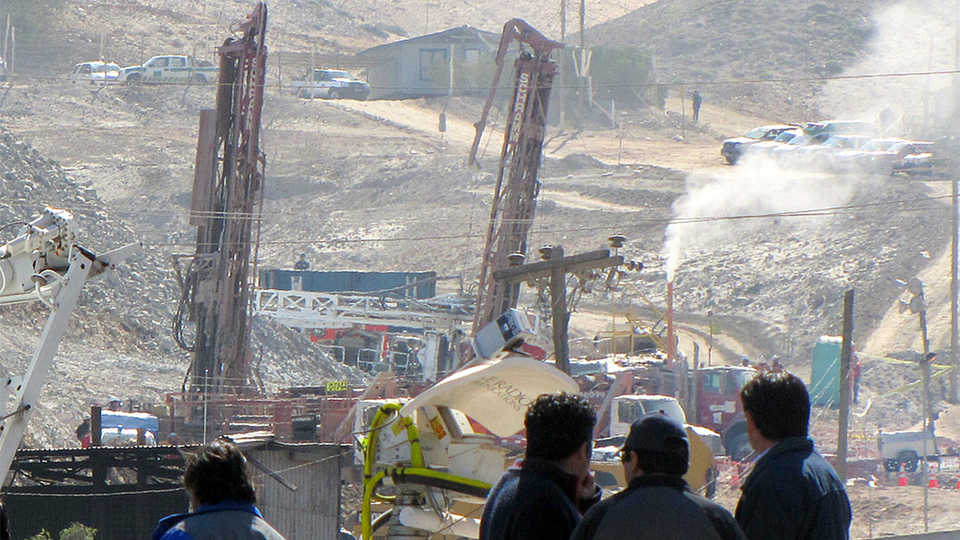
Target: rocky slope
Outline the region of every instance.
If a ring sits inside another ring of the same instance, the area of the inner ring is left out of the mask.
[[[65,336],[26,441],[30,445],[65,445],[73,439],[73,429],[92,404],[101,403],[111,394],[145,403],[161,402],[165,393],[179,390],[190,358],[173,343],[170,328],[179,293],[166,253],[148,245],[111,275],[88,282]],[[29,219],[45,205],[68,209],[73,213],[78,243],[98,253],[141,240],[125,220],[111,213],[93,188],[74,181],[56,162],[44,158],[31,146],[0,129],[0,165],[3,197],[0,201],[0,225]],[[310,349],[300,335],[265,321],[258,321],[254,329],[255,354],[263,357],[261,375],[268,387],[343,379],[364,380],[339,363],[329,361]],[[4,350],[3,368],[13,374],[23,374],[38,343],[48,312],[42,305],[28,304],[0,308],[0,350]],[[13,239],[9,228],[4,239]]]

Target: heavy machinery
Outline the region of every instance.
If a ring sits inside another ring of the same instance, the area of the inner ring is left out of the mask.
[[[715,366],[691,370],[668,369],[661,360],[638,360],[616,367],[617,371],[607,376],[609,382],[602,385],[583,379],[591,387],[582,389],[589,395],[594,396],[598,409],[598,423],[595,430],[595,437],[613,436],[622,431],[639,415],[637,404],[640,395],[655,395],[678,396],[678,402],[683,408],[687,420],[692,424],[706,428],[721,435],[723,446],[728,456],[740,460],[751,452],[746,430],[746,425],[739,397],[740,390],[757,372],[753,367],[727,366]]]
[[[343,345],[330,347],[330,353],[339,354],[341,361],[370,372],[393,371],[398,375],[407,375],[406,367],[415,360],[420,368],[409,376],[422,382],[440,380],[441,374],[449,371],[446,348],[463,323],[473,320],[473,305],[459,297],[436,298],[424,300],[292,290],[256,289],[253,296],[254,315],[269,317],[286,326],[307,329],[323,329],[337,336],[339,331],[369,328],[373,336],[381,337],[375,347],[346,349]],[[393,351],[390,344],[402,336],[415,337],[422,346],[416,359],[410,358],[408,354]]]
[[[377,528],[386,527],[386,539],[427,538],[436,533],[477,539],[479,532],[478,505],[482,505],[489,489],[506,468],[506,450],[496,444],[498,437],[509,437],[522,429],[524,416],[528,403],[542,393],[578,390],[573,380],[552,366],[526,356],[504,352],[490,360],[475,362],[405,403],[395,402],[383,404],[376,410],[363,441],[363,494],[361,510],[361,532],[363,540],[369,540]],[[390,509],[374,518],[372,506],[375,500],[390,503]],[[473,511],[468,516],[454,513],[458,504],[473,504]],[[484,427],[490,433],[477,433],[470,419]]]
[[[76,308],[84,283],[91,278],[113,268],[122,261],[137,247],[134,243],[98,256],[77,243],[71,226],[73,217],[70,211],[46,207],[37,219],[24,223],[22,233],[12,240],[0,246],[0,305],[40,301],[52,310],[41,334],[40,341],[25,375],[21,376],[4,374],[5,383],[0,389],[0,404],[4,409],[0,437],[0,479],[5,479],[39,398],[72,312]],[[11,392],[16,403],[12,410],[5,411]]]
[[[249,303],[251,264],[255,265],[261,218],[265,160],[259,142],[267,53],[265,38],[268,7],[261,1],[246,20],[235,28],[242,34],[239,38],[228,38],[218,50],[220,58],[216,110],[201,110],[190,223],[198,227],[195,253],[191,256],[184,271],[175,263],[182,294],[174,324],[174,336],[179,345],[192,354],[187,386],[191,395],[229,394],[240,396],[256,393],[256,385],[251,370]],[[185,331],[187,319],[195,323],[193,340],[189,339]]]
[[[506,55],[513,41],[517,41],[522,49],[515,63],[513,93],[507,109],[507,117],[488,229],[485,236],[473,329],[474,334],[496,317],[517,305],[519,283],[512,285],[493,279],[494,271],[508,267],[513,254],[526,255],[528,232],[533,222],[540,185],[538,175],[546,129],[548,102],[557,66],[550,58],[552,50],[563,48],[563,44],[546,38],[523,20],[513,19],[505,23],[495,60],[497,65],[490,91],[479,122],[469,157],[469,164],[478,163],[477,154],[490,109],[495,99]]]
[[[477,163],[477,152],[490,109],[494,101],[507,52],[514,40],[522,47],[515,64],[513,92],[508,111],[489,226],[486,232],[473,328],[479,343],[495,343],[473,362],[404,404],[390,403],[382,405],[373,417],[364,442],[364,487],[361,514],[362,539],[368,540],[379,526],[387,526],[387,538],[425,538],[438,533],[477,538],[480,520],[472,516],[455,515],[453,509],[458,502],[481,505],[490,487],[506,467],[504,450],[495,444],[495,436],[508,437],[520,431],[527,404],[540,393],[578,390],[574,381],[554,367],[508,350],[528,326],[515,310],[520,286],[494,280],[494,271],[505,268],[516,253],[525,254],[539,188],[538,173],[546,127],[547,107],[556,67],[549,55],[563,44],[549,40],[522,20],[514,19],[505,23],[496,58],[497,68],[471,151],[469,163]],[[371,505],[376,498],[391,503],[391,509],[374,519]],[[476,433],[470,419],[482,425],[488,434]],[[505,352],[490,354],[501,346]],[[393,493],[383,493],[389,485]]]

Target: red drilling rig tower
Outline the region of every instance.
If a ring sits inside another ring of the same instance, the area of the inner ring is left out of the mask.
[[[563,44],[549,39],[521,19],[511,19],[504,26],[496,58],[497,67],[488,98],[479,121],[469,158],[470,164],[477,164],[477,153],[490,108],[495,98],[506,54],[513,41],[520,43],[520,53],[515,63],[514,90],[507,111],[507,118],[488,230],[486,231],[473,331],[474,333],[508,309],[517,306],[520,284],[508,285],[493,278],[494,271],[509,267],[511,254],[526,254],[528,233],[533,221],[540,187],[538,176],[546,130],[548,103],[557,66],[550,58],[552,50],[563,48]]]
[[[261,1],[245,20],[234,28],[241,36],[228,38],[219,49],[219,68],[216,110],[201,110],[190,223],[197,226],[196,250],[184,271],[176,266],[182,289],[182,295],[174,325],[175,337],[179,345],[193,354],[185,385],[191,395],[249,395],[257,390],[251,370],[249,302],[251,283],[251,264],[255,272],[261,220],[265,159],[259,144],[267,52],[265,41],[267,6]],[[192,342],[184,334],[184,320],[188,318],[196,324]]]

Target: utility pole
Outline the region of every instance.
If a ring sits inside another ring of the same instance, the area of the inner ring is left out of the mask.
[[[530,282],[543,278],[550,278],[552,326],[555,358],[558,369],[569,375],[568,326],[570,314],[567,310],[566,293],[566,273],[581,273],[590,270],[618,266],[623,263],[623,257],[619,255],[611,255],[608,249],[598,250],[565,257],[562,246],[546,246],[540,249],[542,261],[506,268],[494,272],[494,280],[502,281],[511,286],[518,286],[523,282]]]
[[[960,368],[960,330],[960,321],[958,321],[958,308],[960,308],[960,257],[958,246],[960,242],[960,204],[958,204],[958,191],[960,191],[960,180],[958,176],[960,169],[955,158],[954,162],[952,186],[952,223],[951,268],[951,362],[952,368],[950,375],[950,390],[949,401],[954,404],[958,403],[958,368]]]
[[[585,0],[580,0],[579,25],[579,44],[580,60],[579,72],[580,78],[579,82],[580,92],[580,108],[581,126],[585,126],[586,116],[587,100],[588,68],[586,59],[587,55],[585,43]]]
[[[957,319],[960,308],[960,254],[960,207],[958,200],[960,165],[954,156],[952,171],[953,176],[952,185],[952,236],[951,271],[951,364],[949,401],[954,404],[958,403],[958,371],[960,367],[960,326]],[[955,69],[960,70],[960,0],[955,0]],[[960,85],[955,74],[953,84],[955,106],[960,103]]]
[[[566,62],[560,62],[559,65],[561,83],[558,88],[559,92],[560,112],[559,116],[561,129],[566,128],[566,108],[567,110],[566,98],[567,90],[563,81],[567,79],[564,64]],[[565,43],[566,37],[566,13],[568,0],[561,0],[560,12],[561,26],[561,43]],[[561,55],[561,59],[566,57]]]
[[[918,360],[922,373],[922,401],[923,429],[924,433],[922,455],[918,461],[922,466],[918,468],[922,474],[926,474],[928,465],[927,432],[931,435],[935,435],[935,427],[932,418],[929,388],[930,382],[930,371],[933,355],[930,354],[926,318],[926,308],[923,283],[919,278],[913,278],[908,282],[904,283],[898,279],[898,283],[905,286],[912,296],[909,302],[900,301],[900,312],[908,311],[918,315],[922,341],[922,355]],[[929,487],[928,483],[924,481],[924,503],[923,507],[924,523],[924,532],[928,532],[928,495]]]
[[[849,411],[851,389],[850,370],[852,354],[853,313],[854,295],[854,290],[850,289],[844,293],[843,310],[843,325],[839,398],[839,409],[838,444],[837,454],[838,460],[837,472],[842,482],[846,480],[846,473],[848,445]]]
[[[565,42],[566,34],[566,18],[567,0],[561,0],[560,12],[561,24],[561,42]]]
[[[3,60],[9,61],[8,50],[10,39],[11,20],[11,16],[8,12],[6,19],[6,22],[4,34],[3,53]]]

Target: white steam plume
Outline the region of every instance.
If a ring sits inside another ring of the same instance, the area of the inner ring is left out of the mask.
[[[782,213],[843,206],[851,201],[859,185],[879,181],[878,177],[857,174],[839,175],[788,168],[764,156],[755,158],[748,155],[737,167],[724,170],[695,172],[687,176],[687,192],[675,201],[673,207],[675,219],[679,220]],[[775,227],[782,231],[789,229],[804,234],[814,234],[827,217],[810,216],[782,218],[771,217],[741,220],[709,220],[693,223],[672,223],[667,227],[663,255],[666,260],[667,281],[673,281],[682,262],[687,255],[696,251],[707,251],[718,245],[734,245],[746,241],[754,233]]]

